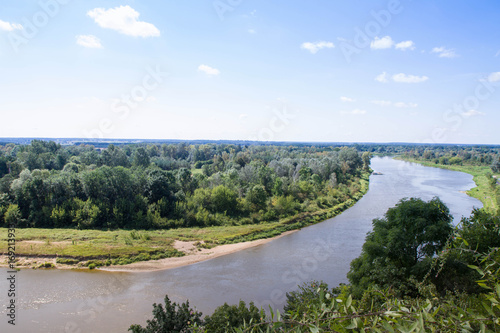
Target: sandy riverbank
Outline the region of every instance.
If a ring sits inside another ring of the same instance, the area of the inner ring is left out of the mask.
[[[165,259],[137,262],[126,265],[115,265],[100,267],[99,270],[114,272],[140,272],[162,270],[170,269],[185,266],[225,255],[267,243],[273,240],[297,231],[298,230],[292,230],[275,237],[247,242],[232,244],[222,245],[209,249],[202,248],[196,246],[197,242],[175,241],[173,247],[186,254],[182,257],[165,258]],[[56,263],[56,257],[28,257],[18,256],[17,259],[16,267],[21,268],[36,268],[45,263],[51,263],[56,269],[82,269],[79,267]],[[0,258],[0,267],[7,267],[8,256],[2,255]]]
[[[138,262],[126,265],[115,265],[98,268],[101,270],[108,271],[131,272],[138,272],[162,270],[170,269],[184,266],[211,259],[236,252],[264,244],[276,239],[297,231],[298,230],[292,230],[275,237],[271,238],[233,244],[222,245],[209,249],[200,248],[196,247],[195,242],[175,241],[174,246],[177,250],[184,252],[186,255],[182,257],[167,258],[158,260],[154,260],[142,262]]]

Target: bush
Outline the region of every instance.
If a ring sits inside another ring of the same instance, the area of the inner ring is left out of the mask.
[[[224,305],[218,307],[211,316],[206,316],[204,320],[205,324],[204,326],[207,332],[220,333],[231,332],[235,332],[235,329],[241,327],[245,324],[253,323],[253,324],[262,322],[265,317],[264,311],[257,308],[252,301],[247,309],[245,302],[240,300],[239,305],[233,305],[229,306],[226,302]]]
[[[80,261],[78,259],[66,258],[57,258],[56,261],[56,263],[70,265],[75,265],[79,263]]]
[[[187,332],[189,327],[196,325],[200,326],[202,323],[201,317],[202,313],[194,310],[189,307],[189,301],[187,301],[181,305],[177,305],[176,303],[172,303],[167,294],[164,299],[165,307],[161,304],[153,304],[153,314],[154,316],[152,320],[147,320],[147,326],[143,327],[139,325],[134,325],[130,326],[129,331],[136,333],[176,333]]]

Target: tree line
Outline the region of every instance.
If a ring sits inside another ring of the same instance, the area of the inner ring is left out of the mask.
[[[360,190],[357,180],[369,167],[369,154],[362,155],[352,147],[272,146],[220,144],[190,145],[186,144],[110,145],[103,149],[98,149],[91,145],[65,146],[50,141],[34,140],[28,145],[10,144],[0,145],[0,225],[6,225],[6,220],[15,221],[19,227],[99,229],[129,228],[134,229],[162,229],[166,228],[259,223],[263,221],[273,221],[302,212],[332,207],[349,199]]]

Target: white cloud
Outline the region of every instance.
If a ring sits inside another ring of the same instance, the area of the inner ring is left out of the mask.
[[[150,96],[146,98],[146,102],[151,103],[155,102],[157,101],[156,97],[152,96]]]
[[[407,103],[401,102],[397,102],[393,104],[393,105],[398,108],[415,108],[419,105],[418,104],[414,103]]]
[[[437,53],[439,57],[446,58],[452,58],[457,57],[457,55],[453,49],[447,49],[444,47],[436,47],[432,49],[431,53]]]
[[[115,30],[123,34],[136,37],[155,37],[160,36],[160,32],[153,24],[137,20],[141,14],[128,5],[112,8],[107,10],[103,8],[96,8],[87,12],[87,15],[94,19],[94,20],[100,27]]]
[[[392,105],[392,102],[390,101],[378,100],[374,100],[370,102],[373,104],[375,104],[381,106],[388,106]]]
[[[341,99],[340,100],[343,102],[355,102],[355,100],[351,98],[343,96],[339,98]]]
[[[366,110],[358,109],[353,109],[355,110],[347,111],[341,111],[342,114],[346,114],[359,115],[366,114],[367,112]]]
[[[500,54],[500,50],[496,53],[495,57],[499,56]]]
[[[374,79],[377,81],[383,83],[387,83],[388,81],[387,74],[388,73],[384,72],[383,73],[379,75]]]
[[[252,34],[256,34],[256,30],[252,29],[248,29],[248,33]]]
[[[11,23],[4,21],[0,20],[0,30],[9,31],[18,30],[22,30],[23,28],[23,26],[21,24]]]
[[[494,72],[489,75],[488,80],[490,82],[496,82],[500,81],[500,72]]]
[[[241,119],[245,119],[248,118],[248,114],[243,114],[245,113],[239,115],[240,120]]]
[[[384,49],[391,48],[394,44],[394,42],[390,36],[386,36],[382,38],[375,37],[375,38],[371,43],[370,45],[371,49]]]
[[[419,105],[415,103],[395,102],[388,101],[382,100],[374,100],[370,102],[373,104],[375,104],[383,107],[392,106],[399,108],[415,108]]]
[[[219,70],[206,65],[203,65],[203,64],[198,67],[198,70],[203,72],[207,74],[208,75],[213,75],[215,76],[220,74],[220,72]]]
[[[403,83],[419,83],[428,80],[428,77],[426,76],[420,76],[408,75],[403,73],[399,73],[392,76],[392,78],[394,82]]]
[[[463,117],[469,117],[485,115],[485,113],[472,109],[461,113]]]
[[[89,48],[102,48],[102,45],[100,41],[96,36],[90,35],[80,35],[76,36],[78,46],[79,45]]]
[[[414,42],[412,41],[403,41],[401,42],[396,44],[395,47],[397,49],[399,49],[403,51],[408,50],[413,50],[415,49]]]
[[[331,42],[321,41],[319,42],[312,43],[310,42],[306,42],[301,45],[301,48],[309,51],[313,54],[317,53],[320,50],[324,48],[333,48],[335,47],[333,43]]]

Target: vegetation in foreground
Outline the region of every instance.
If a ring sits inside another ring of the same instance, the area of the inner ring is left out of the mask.
[[[202,314],[189,307],[189,302],[178,305],[165,298],[165,307],[154,303],[153,318],[144,326],[132,325],[129,330],[135,333],[186,332],[450,332],[497,332],[500,328],[500,217],[482,210],[475,210],[471,216],[463,219],[459,228],[452,229],[448,208],[436,198],[428,202],[417,199],[404,199],[396,207],[389,209],[384,218],[373,220],[374,229],[367,237],[362,253],[351,265],[349,277],[351,285],[344,285],[331,289],[324,283],[313,281],[300,286],[298,291],[288,293],[284,313],[270,309],[270,314],[266,315],[262,309],[257,309],[252,303],[247,307],[244,302],[231,306],[225,304],[217,308],[213,314],[202,319]],[[401,247],[400,242],[406,239],[405,246]],[[380,242],[385,236],[389,242]]]

